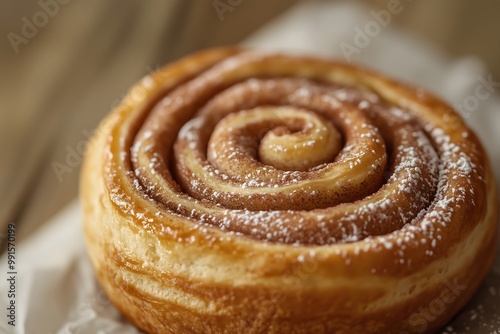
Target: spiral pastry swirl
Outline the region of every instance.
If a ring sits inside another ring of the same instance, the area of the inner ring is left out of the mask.
[[[494,254],[497,214],[495,185],[486,155],[478,139],[450,107],[423,90],[413,88],[358,67],[320,59],[236,49],[216,49],[189,56],[141,80],[104,122],[87,152],[81,182],[86,242],[100,282],[115,305],[138,327],[150,333],[430,333],[446,323],[469,299],[491,267]],[[452,282],[462,289],[446,302],[440,296]],[[440,313],[425,318],[420,312],[440,300]]]

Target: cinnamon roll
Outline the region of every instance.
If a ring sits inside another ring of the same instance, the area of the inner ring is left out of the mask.
[[[102,123],[94,141],[88,146],[81,179],[86,245],[100,283],[116,307],[136,326],[148,333],[431,333],[446,324],[469,300],[491,267],[496,247],[497,205],[495,183],[486,153],[474,133],[449,106],[432,95],[362,68],[328,60],[229,48],[204,51],[178,61],[141,80]]]

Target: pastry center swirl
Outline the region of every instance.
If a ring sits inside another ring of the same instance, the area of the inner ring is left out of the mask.
[[[332,162],[342,147],[342,138],[340,133],[330,121],[322,116],[302,109],[287,107],[258,107],[253,109],[239,112],[229,115],[219,122],[210,139],[208,150],[208,159],[217,169],[229,172],[233,164],[226,164],[235,154],[247,154],[256,160],[281,170],[296,171],[307,171],[324,163]]]
[[[387,164],[385,143],[374,122],[356,107],[339,102],[334,95],[337,90],[308,81],[288,78],[289,79],[261,80],[254,79],[237,84],[218,94],[193,118],[182,127],[174,145],[174,162],[176,179],[184,191],[198,200],[208,199],[227,208],[260,211],[297,209],[306,210],[331,207],[343,203],[362,199],[380,187],[383,181],[383,173]],[[252,97],[253,103],[238,104],[233,101],[248,101],[250,93],[257,94]],[[345,145],[341,144],[345,137]]]
[[[135,184],[163,208],[189,220],[196,226],[214,227],[232,233],[271,242],[321,245],[357,241],[373,236],[386,235],[418,220],[428,212],[438,194],[441,185],[451,180],[451,176],[443,174],[448,165],[464,159],[458,149],[448,153],[451,146],[426,124],[407,111],[388,102],[366,86],[332,81],[321,64],[303,63],[299,72],[294,71],[293,58],[273,57],[255,58],[250,54],[223,61],[172,89],[153,106],[134,134],[130,150],[130,164]],[[458,173],[454,180],[465,175]]]

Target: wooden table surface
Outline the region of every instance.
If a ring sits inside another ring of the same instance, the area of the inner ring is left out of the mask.
[[[170,0],[162,1],[86,0],[60,0],[24,1],[2,0],[0,14],[0,31],[3,36],[0,52],[0,148],[2,155],[0,162],[0,233],[4,233],[6,224],[13,222],[17,224],[18,240],[30,234],[59,209],[77,196],[81,155],[79,151],[98,123],[120,99],[131,84],[157,67],[183,55],[205,47],[236,43],[294,4],[298,0]],[[455,0],[437,1],[425,0],[412,4],[412,8],[399,16],[397,24],[440,46],[452,54],[475,54],[488,63],[496,75],[500,72],[500,64],[496,62],[500,54],[498,35],[500,24],[496,18],[500,8],[500,2]],[[384,7],[386,2],[380,1],[379,6]]]

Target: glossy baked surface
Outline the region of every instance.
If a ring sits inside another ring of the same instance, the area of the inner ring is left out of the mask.
[[[372,72],[348,65],[319,59],[232,49],[209,50],[183,59],[140,81],[101,125],[87,151],[81,183],[87,245],[100,282],[115,305],[140,328],[151,333],[370,333],[431,332],[446,323],[469,299],[490,268],[495,249],[497,209],[494,182],[485,152],[475,136],[451,108],[425,91],[408,87]],[[454,284],[460,288],[430,318],[421,314]]]

